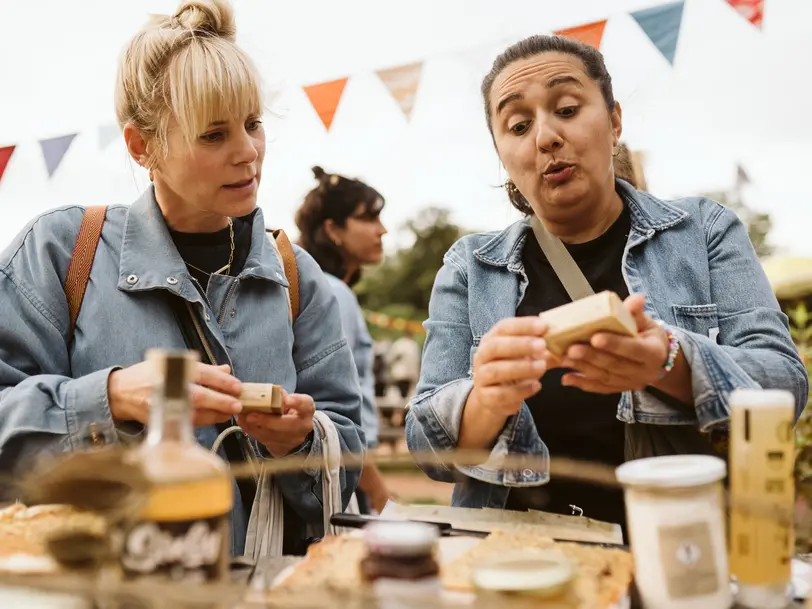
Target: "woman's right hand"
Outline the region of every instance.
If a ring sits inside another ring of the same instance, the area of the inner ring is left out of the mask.
[[[479,410],[488,412],[501,419],[517,414],[525,400],[538,392],[541,388],[540,380],[553,359],[543,338],[548,329],[547,323],[537,316],[506,318],[497,323],[482,338],[473,360],[473,376],[474,386],[469,399],[475,402]]]
[[[242,391],[241,382],[230,374],[229,365],[218,366],[196,363],[195,383],[190,390],[190,401],[195,409],[193,420],[195,426],[205,426],[227,421],[234,415],[241,412],[242,407],[238,398]],[[154,365],[145,361],[127,368],[114,371],[108,379],[108,401],[110,410],[114,420],[133,420],[144,424],[148,423],[150,406],[155,380]]]

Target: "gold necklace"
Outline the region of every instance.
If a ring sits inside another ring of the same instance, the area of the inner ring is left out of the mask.
[[[209,277],[215,274],[220,274],[225,272],[227,276],[230,272],[235,250],[235,245],[233,225],[233,221],[230,216],[228,219],[228,224],[230,236],[230,252],[227,264],[214,272],[208,272],[195,266],[188,262],[184,261],[187,266],[204,274]]]

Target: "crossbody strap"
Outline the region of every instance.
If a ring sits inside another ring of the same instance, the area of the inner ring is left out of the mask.
[[[595,292],[562,241],[550,233],[543,225],[536,215],[531,215],[531,226],[534,234],[542,251],[570,297],[574,301],[594,294]]]
[[[106,206],[94,206],[86,208],[84,213],[71,258],[64,286],[64,290],[68,304],[69,314],[69,321],[68,344],[72,341],[75,328],[86,290],[106,215]]]

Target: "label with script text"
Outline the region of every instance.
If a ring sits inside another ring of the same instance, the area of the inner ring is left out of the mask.
[[[211,518],[171,522],[149,521],[138,522],[126,532],[120,561],[126,578],[136,578],[148,576],[161,576],[174,581],[210,581],[224,578],[231,541],[228,535],[228,514]]]

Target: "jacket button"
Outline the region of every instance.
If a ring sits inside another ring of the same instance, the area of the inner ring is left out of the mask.
[[[138,279],[137,275],[132,274],[127,277],[126,281],[129,285],[133,285],[137,283]]]
[[[534,474],[534,472],[530,469],[527,469],[523,470],[522,474],[524,478],[532,478]]]
[[[168,284],[172,285],[176,285],[178,282],[177,278],[176,278],[172,276],[168,276],[166,280]]]

